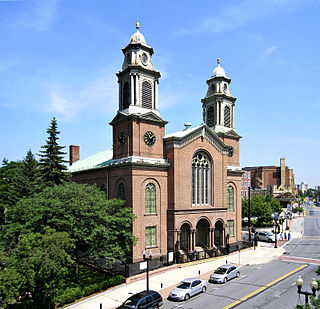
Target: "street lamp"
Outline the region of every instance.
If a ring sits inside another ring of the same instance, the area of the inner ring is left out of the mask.
[[[150,248],[149,253],[149,257],[146,257],[146,252],[145,248],[142,252],[143,258],[145,262],[146,260],[147,266],[146,280],[147,282],[147,291],[149,291],[149,262],[152,258],[152,251]]]
[[[277,223],[278,218],[278,214],[277,212],[273,212],[272,214],[272,218],[274,221],[274,225],[275,239],[275,243],[274,248],[277,248],[277,229],[278,221]]]
[[[303,285],[303,280],[300,275],[299,275],[296,281],[296,286],[297,284],[298,291],[297,291],[300,297],[300,294],[305,295],[305,305],[308,304],[308,296],[316,296],[316,292],[318,288],[318,284],[314,277],[310,283],[310,285],[312,292],[312,293],[305,291],[301,291],[301,289]]]

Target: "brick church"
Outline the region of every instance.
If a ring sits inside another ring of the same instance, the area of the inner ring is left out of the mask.
[[[131,263],[142,261],[142,250],[152,250],[153,259],[158,259],[170,252],[178,252],[188,254],[224,249],[227,243],[235,243],[241,239],[241,180],[242,170],[239,163],[239,136],[235,129],[235,98],[231,95],[230,86],[231,80],[220,65],[220,59],[211,77],[207,80],[208,90],[202,101],[202,112],[199,105],[199,121],[203,124],[193,127],[187,123],[184,130],[172,133],[166,133],[165,129],[167,122],[160,115],[161,104],[158,100],[160,74],[154,67],[152,62],[153,48],[147,45],[137,22],[137,30],[131,37],[128,45],[122,50],[124,57],[121,71],[117,73],[119,88],[119,98],[118,111],[110,123],[113,131],[113,148],[96,154],[83,160],[79,160],[79,146],[70,145],[70,171],[74,182],[95,184],[107,193],[107,199],[120,198],[126,201],[126,205],[130,206],[136,218],[131,229],[138,239],[132,250]]]

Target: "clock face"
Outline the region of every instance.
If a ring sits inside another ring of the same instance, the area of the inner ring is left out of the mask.
[[[231,146],[229,146],[228,149],[228,156],[231,157],[233,156],[234,152],[234,148]]]
[[[125,134],[122,132],[120,132],[118,136],[118,143],[121,147],[125,142],[125,138],[126,140]]]
[[[146,53],[143,53],[142,56],[142,63],[145,65],[147,65],[148,59],[148,57]]]
[[[150,146],[154,145],[154,144],[156,140],[155,134],[151,131],[147,131],[144,135],[144,140],[147,145]]]

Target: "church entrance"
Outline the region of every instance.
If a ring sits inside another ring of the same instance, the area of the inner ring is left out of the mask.
[[[209,224],[207,220],[206,219],[202,219],[197,223],[196,230],[196,246],[205,247],[209,247],[208,240]]]
[[[221,221],[217,221],[215,225],[214,234],[214,245],[218,247],[223,245],[223,225]]]
[[[180,248],[185,251],[188,251],[190,247],[190,227],[188,223],[184,223],[181,228],[180,244]]]

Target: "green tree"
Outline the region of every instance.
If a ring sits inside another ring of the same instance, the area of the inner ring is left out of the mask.
[[[58,130],[57,122],[55,118],[53,118],[50,127],[46,130],[49,136],[46,142],[46,145],[42,146],[39,154],[40,160],[40,174],[45,183],[59,185],[64,182],[69,180],[69,174],[66,172],[68,168],[64,164],[68,162],[63,159],[66,153],[61,150],[66,147],[58,145],[59,134],[61,133]]]
[[[18,245],[9,254],[2,252],[0,257],[1,261],[0,268],[0,298],[2,298],[4,304],[8,302],[12,302],[18,296],[25,292],[30,292],[37,308],[45,308],[47,304],[51,304],[62,282],[70,272],[73,262],[69,253],[73,247],[73,243],[66,232],[58,232],[45,226],[44,233],[30,233],[20,236]]]
[[[249,203],[248,198],[242,198],[242,218],[248,217],[249,213]]]
[[[69,182],[59,186],[48,187],[31,198],[22,199],[13,207],[9,207],[6,213],[6,222],[0,239],[2,239],[6,248],[14,248],[18,243],[19,239],[19,235],[31,232],[38,232],[43,233],[43,229],[48,226],[60,232],[67,232],[69,236],[75,243],[75,247],[72,255],[74,259],[78,260],[78,255],[80,251],[85,252],[92,258],[105,258],[109,260],[119,259],[124,260],[129,253],[135,240],[131,230],[134,217],[132,213],[132,209],[124,206],[124,202],[116,199],[106,201],[105,194],[97,189],[96,186],[86,185]]]
[[[39,174],[39,164],[31,150],[28,150],[26,157],[23,159],[22,164],[22,171],[24,184],[23,185],[23,190],[22,194],[24,198],[25,197],[33,196],[34,193],[39,192],[41,187],[40,183]]]

